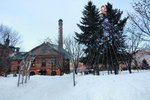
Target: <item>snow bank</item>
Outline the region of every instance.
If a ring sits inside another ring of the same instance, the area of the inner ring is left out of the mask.
[[[27,82],[29,83],[22,85],[24,86],[17,87],[17,77],[9,77],[3,78],[5,77],[0,77],[0,100],[150,100],[150,71],[142,71],[142,72],[130,74],[126,74],[124,73],[120,75],[104,75],[98,76],[88,75],[82,76],[80,75],[76,76],[76,81],[77,83],[75,87],[73,87],[72,77],[71,73],[70,75],[58,76],[38,76],[38,75],[31,77],[31,80]]]

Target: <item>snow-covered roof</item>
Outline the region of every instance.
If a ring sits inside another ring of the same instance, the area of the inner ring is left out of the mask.
[[[13,55],[11,58],[11,59],[16,60],[23,60],[25,56],[27,53],[28,52],[19,52],[16,54],[15,52]]]

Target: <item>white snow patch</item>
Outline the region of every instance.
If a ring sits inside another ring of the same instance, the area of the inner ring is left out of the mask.
[[[17,77],[12,77],[12,75],[8,77],[0,77],[0,100],[150,100],[150,71],[140,71],[139,73],[135,73],[131,74],[123,73],[119,75],[102,75],[98,76],[90,75],[84,75],[86,76],[78,75],[76,77],[76,81],[77,83],[75,87],[73,87],[72,76],[72,74],[68,75],[60,76],[41,76],[35,75],[37,76],[32,76],[30,82],[29,80],[27,84],[22,85],[19,87],[17,87]]]

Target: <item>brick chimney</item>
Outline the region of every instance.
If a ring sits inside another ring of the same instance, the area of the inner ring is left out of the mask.
[[[63,48],[63,20],[61,19],[59,19],[58,24],[58,29],[59,27],[58,32],[58,46],[59,48]]]

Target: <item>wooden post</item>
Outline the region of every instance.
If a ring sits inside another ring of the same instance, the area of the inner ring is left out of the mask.
[[[73,86],[77,85],[76,84],[75,79],[75,68],[74,63],[72,63],[73,71]]]

